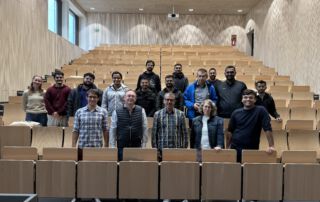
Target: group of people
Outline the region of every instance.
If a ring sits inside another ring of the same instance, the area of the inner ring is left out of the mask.
[[[277,120],[281,121],[280,115],[276,112],[275,104],[270,94],[265,92],[267,87],[265,81],[256,81],[257,92],[248,89],[244,83],[235,79],[237,69],[233,66],[227,66],[224,73],[227,80],[221,81],[216,78],[216,69],[212,68],[208,71],[202,68],[198,69],[196,76],[196,81],[190,84],[183,73],[181,64],[176,64],[172,75],[165,76],[165,88],[161,90],[160,77],[153,72],[155,62],[147,59],[145,72],[139,76],[136,90],[129,89],[122,81],[122,74],[116,70],[111,74],[113,83],[103,91],[97,88],[94,83],[95,75],[91,73],[84,74],[83,83],[72,89],[63,84],[64,76],[63,72],[56,70],[53,75],[55,84],[48,88],[46,92],[41,88],[42,78],[36,75],[32,79],[31,86],[23,93],[23,106],[26,113],[26,121],[37,121],[43,126],[68,126],[68,118],[74,116],[74,124],[72,145],[80,148],[87,147],[100,147],[104,146],[117,147],[119,152],[118,159],[122,160],[122,149],[126,147],[146,147],[148,136],[147,117],[154,117],[152,131],[152,147],[157,148],[161,151],[162,148],[187,148],[190,142],[190,148],[203,149],[213,149],[220,150],[224,148],[224,118],[230,119],[226,134],[226,147],[237,150],[237,159],[241,162],[241,150],[246,149],[259,149],[261,128],[265,131],[269,145],[267,152],[272,153],[274,149],[274,145],[269,114]],[[189,118],[189,125],[191,133],[189,138],[185,121],[185,117]],[[108,116],[112,118],[109,128],[108,124]],[[186,109],[186,117],[184,111]]]

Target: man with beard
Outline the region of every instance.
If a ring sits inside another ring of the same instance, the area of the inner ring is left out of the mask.
[[[255,105],[256,99],[256,94],[253,90],[245,89],[242,94],[242,98],[243,107],[235,110],[232,114],[230,119],[226,136],[227,143],[226,144],[227,148],[235,149],[237,152],[237,161],[241,163],[241,155],[243,149],[255,150],[259,150],[260,138],[262,128],[265,132],[269,146],[266,153],[271,153],[275,151],[271,124],[270,123],[270,118],[268,113],[264,107]]]
[[[159,91],[161,91],[161,86],[160,77],[156,74],[153,71],[155,64],[156,63],[152,60],[147,60],[146,63],[146,71],[142,74],[140,75],[138,79],[137,86],[136,90],[138,90],[140,86],[141,79],[144,78],[148,79],[150,84],[150,89],[157,94],[158,94]]]
[[[188,78],[184,76],[183,72],[182,71],[182,65],[179,63],[175,64],[174,67],[173,77],[174,83],[174,87],[180,91],[181,93],[185,93],[184,92],[188,86],[189,85]]]
[[[156,95],[149,87],[149,80],[145,78],[142,78],[140,83],[140,87],[136,92],[137,99],[135,104],[141,106],[145,110],[147,117],[153,117],[154,114],[156,110]]]
[[[161,91],[159,93],[157,101],[157,110],[164,108],[164,95],[169,92],[175,94],[175,108],[183,111],[183,96],[181,92],[176,88],[175,87],[173,77],[172,75],[167,75],[165,78],[165,80],[166,88],[165,88]]]
[[[109,116],[111,116],[113,111],[121,107],[122,107],[123,103],[124,103],[123,98],[125,94],[125,93],[128,89],[128,87],[123,84],[122,81],[122,75],[120,72],[116,71],[115,70],[112,74],[112,77],[113,83],[104,90],[102,98],[102,107],[106,109],[108,112]]]
[[[50,126],[59,126],[64,127],[68,126],[67,113],[67,102],[68,96],[71,90],[69,87],[63,84],[64,74],[64,73],[59,70],[55,70],[53,77],[54,75],[55,84],[47,89],[47,90],[44,97],[45,106],[48,113],[48,120],[47,125]]]
[[[209,79],[206,81],[208,82],[212,85],[215,86],[218,82],[219,84],[220,80],[216,78],[216,69],[213,67],[209,69]]]
[[[97,103],[100,107],[101,103],[101,97],[103,92],[94,85],[94,81],[95,77],[94,74],[90,73],[85,73],[84,76],[83,83],[78,85],[77,88],[71,90],[70,94],[69,94],[67,103],[68,103],[67,115],[68,117],[73,116],[78,109],[84,107],[88,104],[87,95],[87,91],[91,89],[97,89],[99,96],[99,98]]]
[[[226,80],[220,82],[215,85],[215,88],[217,92],[218,98],[219,98],[217,104],[218,112],[218,116],[222,117],[223,118],[230,118],[231,115],[234,110],[242,107],[243,106],[241,102],[242,98],[242,93],[247,87],[245,83],[237,80],[235,78],[236,74],[236,70],[235,66],[230,65],[225,68],[225,73]]]

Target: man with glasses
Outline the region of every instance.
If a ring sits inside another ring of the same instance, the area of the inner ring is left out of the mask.
[[[150,85],[150,89],[157,94],[158,94],[159,91],[161,91],[161,86],[160,77],[156,74],[153,71],[155,64],[156,63],[152,60],[147,60],[146,63],[146,71],[142,74],[140,75],[138,79],[136,91],[137,90],[140,88],[140,83],[142,78],[145,78],[149,80]]]
[[[92,89],[96,89],[99,94],[98,104],[100,107],[101,103],[101,97],[103,92],[94,85],[94,81],[95,77],[94,74],[90,73],[85,73],[84,76],[83,83],[77,86],[77,88],[71,90],[70,95],[69,93],[68,100],[67,115],[68,117],[73,116],[78,109],[84,107],[88,104],[87,95],[88,90]]]
[[[95,89],[88,90],[86,98],[88,103],[86,106],[81,108],[76,111],[74,119],[74,126],[72,140],[72,147],[75,147],[77,143],[79,148],[90,147],[97,147],[108,146],[109,138],[108,128],[107,121],[108,115],[107,110],[97,105],[99,98],[99,90]],[[102,143],[104,138],[104,144]]]
[[[231,115],[234,110],[242,107],[243,106],[241,101],[242,99],[242,93],[247,87],[245,83],[241,81],[236,80],[235,78],[236,74],[236,70],[235,66],[230,65],[225,68],[225,73],[226,80],[218,83],[215,86],[217,93],[219,99],[218,100],[217,104],[218,112],[218,116],[222,117],[223,118],[230,118]]]
[[[208,99],[212,100],[215,104],[217,101],[217,97],[215,89],[215,87],[208,83],[206,81],[208,77],[208,74],[206,69],[200,68],[197,72],[197,79],[194,83],[190,84],[184,93],[184,102],[187,109],[187,117],[189,120],[189,126],[191,129],[192,125],[192,121],[195,117],[200,115],[200,106],[203,101],[207,99]],[[194,148],[195,137],[192,134],[190,137],[190,148]]]
[[[188,148],[188,136],[185,121],[185,117],[184,112],[174,108],[175,100],[175,95],[171,92],[165,94],[164,99],[164,103],[165,107],[155,113],[152,131],[152,148],[158,148],[160,152],[160,158],[161,156],[161,150],[164,148]]]
[[[55,84],[47,89],[47,90],[44,97],[45,105],[46,109],[48,113],[48,117],[47,126],[57,126],[64,127],[68,126],[67,111],[67,102],[68,96],[71,90],[69,87],[63,84],[64,74],[64,73],[59,70],[56,70],[53,75],[55,82]]]

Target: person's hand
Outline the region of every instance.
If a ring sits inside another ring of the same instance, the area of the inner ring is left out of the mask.
[[[197,111],[199,111],[200,105],[199,103],[195,103],[194,105],[194,109]]]
[[[220,146],[216,146],[215,148],[214,146],[214,150],[219,151],[223,150],[222,149]]]
[[[55,119],[59,119],[60,117],[58,113],[59,112],[55,112],[54,111],[53,116]]]
[[[265,151],[269,154],[271,154],[276,151],[274,147],[272,146],[271,147],[267,147],[269,148]]]
[[[281,117],[277,117],[276,120],[278,122],[282,122],[282,121]]]

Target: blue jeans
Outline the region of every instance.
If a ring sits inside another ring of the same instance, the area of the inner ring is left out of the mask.
[[[26,119],[24,120],[28,121],[32,121],[40,123],[41,126],[47,126],[47,113],[34,114],[32,113],[26,113]]]

